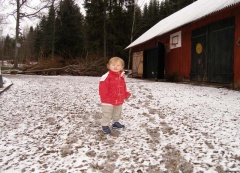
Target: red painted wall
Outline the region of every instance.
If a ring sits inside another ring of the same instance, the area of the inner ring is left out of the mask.
[[[186,78],[189,79],[190,70],[191,64],[191,32],[187,27],[183,27],[180,29],[178,29],[170,33],[168,36],[167,44],[169,44],[169,40],[170,34],[172,34],[179,31],[182,31],[182,47],[178,48],[172,49],[168,52],[166,52],[165,67],[165,73],[168,74],[172,74],[176,73],[182,75]]]
[[[149,49],[157,46],[158,42],[162,43],[166,46],[165,65],[165,74],[172,74],[177,73],[182,75],[188,79],[190,78],[191,62],[191,35],[192,31],[196,29],[209,24],[215,22],[219,21],[223,19],[235,16],[235,42],[240,38],[240,4],[236,5],[238,6],[231,7],[203,18],[183,26],[161,36],[150,40],[142,44],[132,48],[132,52],[136,52]],[[240,88],[240,46],[235,44],[234,51],[234,85],[238,85]],[[178,48],[172,49],[168,52],[168,48],[170,35],[178,31],[182,31],[182,47]]]

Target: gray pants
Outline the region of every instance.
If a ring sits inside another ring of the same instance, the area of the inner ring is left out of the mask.
[[[103,103],[102,108],[102,114],[101,125],[104,126],[109,126],[111,121],[112,119],[113,121],[114,122],[119,121],[121,119],[122,105],[116,106],[108,105],[104,105]]]

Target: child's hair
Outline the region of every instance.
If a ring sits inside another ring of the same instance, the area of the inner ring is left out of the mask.
[[[112,57],[109,61],[107,65],[108,70],[109,69],[109,65],[112,63],[119,61],[122,65],[123,69],[125,65],[124,60],[119,57]]]

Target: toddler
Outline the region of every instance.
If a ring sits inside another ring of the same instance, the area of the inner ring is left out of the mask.
[[[121,118],[122,109],[122,105],[124,102],[124,100],[129,98],[131,94],[127,92],[126,85],[124,77],[124,72],[123,70],[124,66],[124,62],[121,58],[117,57],[114,57],[109,60],[107,67],[109,70],[107,73],[102,76],[99,85],[99,93],[102,105],[102,117],[101,121],[102,129],[103,133],[108,134],[112,133],[111,132],[110,125],[111,121],[113,121],[112,128],[115,129],[122,129],[126,127],[119,122]]]

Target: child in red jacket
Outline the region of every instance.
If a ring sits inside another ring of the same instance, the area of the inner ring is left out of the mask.
[[[102,105],[102,113],[103,113],[101,121],[102,129],[103,133],[108,134],[112,133],[111,132],[110,126],[110,122],[113,121],[112,128],[115,129],[123,129],[125,126],[120,123],[119,120],[121,119],[122,105],[124,102],[124,100],[129,98],[131,94],[127,92],[126,85],[124,78],[124,72],[123,70],[124,66],[124,62],[121,58],[117,57],[114,57],[109,60],[109,62],[107,66],[109,70],[107,73],[102,76],[99,85],[99,93]]]

